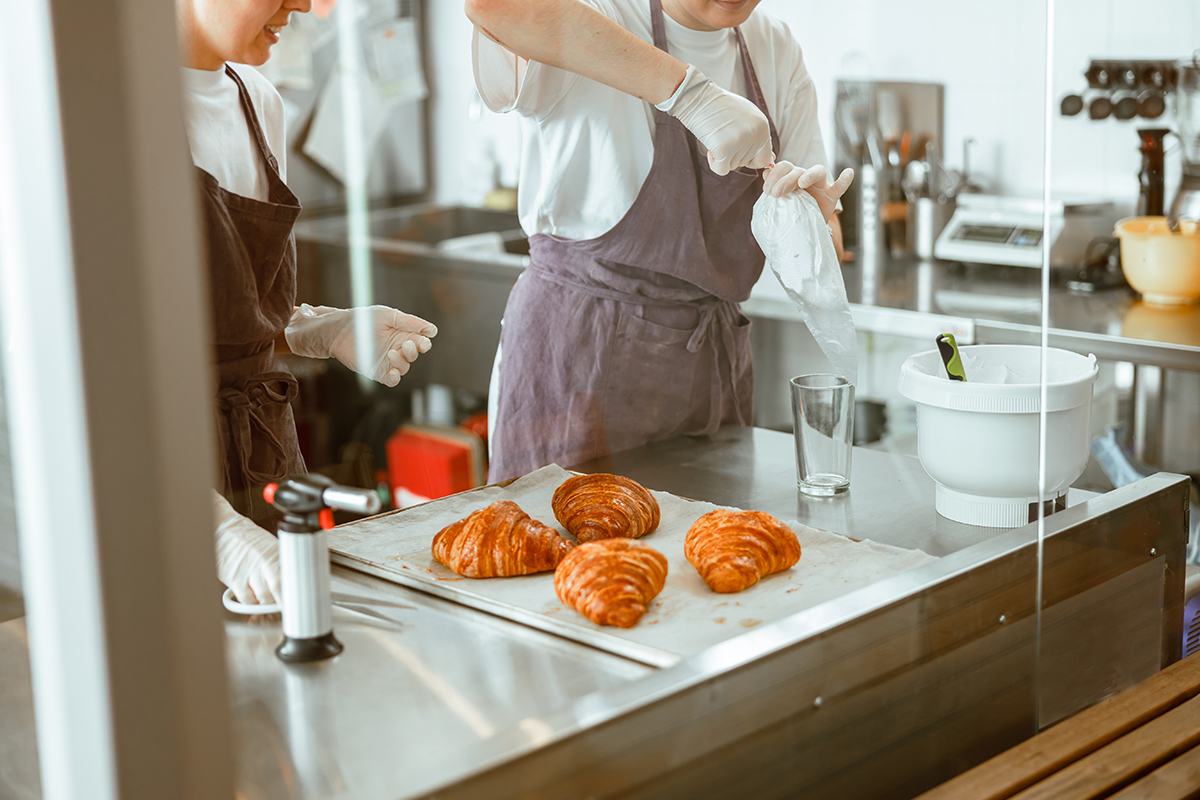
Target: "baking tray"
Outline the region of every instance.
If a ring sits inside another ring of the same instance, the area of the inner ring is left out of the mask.
[[[682,554],[686,532],[698,517],[719,506],[653,490],[663,514],[658,529],[640,540],[663,553],[670,563],[664,588],[640,623],[628,629],[598,626],[558,600],[553,588],[553,573],[479,580],[462,578],[432,559],[431,542],[438,530],[499,499],[513,500],[532,517],[563,532],[552,514],[551,501],[554,490],[572,474],[553,464],[509,483],[484,487],[406,509],[340,526],[328,532],[332,562],[653,666],[666,667],[722,641],[731,639],[762,623],[773,622],[935,559],[923,552],[852,539],[788,520],[803,547],[801,561],[790,570],[768,577],[741,593],[722,595],[711,592]]]

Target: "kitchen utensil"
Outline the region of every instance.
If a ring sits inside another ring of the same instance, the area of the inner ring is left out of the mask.
[[[1168,227],[1166,217],[1145,216],[1121,219],[1115,224],[1114,234],[1120,241],[1122,269],[1126,279],[1133,288],[1142,294],[1147,303],[1162,305],[1174,305],[1194,303],[1200,300],[1200,225],[1190,220],[1179,220],[1179,231],[1173,234]]]
[[[277,484],[268,484],[263,491],[264,498],[285,514],[278,528],[281,587],[280,607],[284,640],[275,652],[281,660],[288,662],[306,662],[335,657],[344,648],[333,633],[332,624],[329,557],[326,530],[333,527],[332,509],[338,509],[364,514],[376,513],[381,505],[379,496],[372,490],[343,487],[318,473],[289,478]]]
[[[227,588],[221,597],[224,607],[233,613],[252,616],[261,615],[267,615],[279,613],[280,608],[278,603],[264,604],[244,604],[237,601],[234,596],[232,589]],[[410,610],[416,610],[413,606],[372,597],[366,597],[335,592],[330,595],[333,604],[348,607],[377,606]]]
[[[950,333],[944,333],[936,336],[936,344],[948,377],[953,381],[966,382],[966,376],[954,336]]]
[[[902,365],[898,392],[917,404],[917,449],[923,467],[936,483],[935,506],[938,514],[952,520],[986,527],[1017,527],[1035,518],[1039,492],[1039,413],[1041,405],[1041,347],[1018,345],[972,345],[959,348],[962,359],[972,365],[972,382],[954,384],[942,377],[942,356],[937,349],[912,356]],[[1098,372],[1095,358],[1056,348],[1047,348],[1045,498],[1054,501],[1081,475],[1088,459],[1092,388]]]
[[[935,246],[938,237],[952,216],[956,205],[953,201],[939,202],[937,198],[925,197],[918,197],[909,204],[908,229],[910,233],[910,246],[920,259],[930,259],[934,257]]]
[[[840,375],[812,374],[795,377],[790,381],[797,465],[797,484],[802,493],[815,496],[831,496],[847,492],[850,484],[855,406],[853,385]]]
[[[929,198],[929,166],[924,160],[912,160],[906,165],[901,186],[909,203],[914,203],[919,198]]]
[[[961,183],[956,194],[971,193],[981,193],[983,190],[983,186],[972,179],[970,167],[970,150],[972,145],[976,144],[976,139],[973,137],[964,137],[963,144],[963,158],[961,178]]]

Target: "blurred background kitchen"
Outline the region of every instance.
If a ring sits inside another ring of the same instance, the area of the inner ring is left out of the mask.
[[[830,160],[858,171],[842,217],[847,236],[846,282],[860,336],[858,442],[900,453],[915,453],[914,412],[895,390],[900,363],[947,330],[964,343],[1039,343],[1042,199],[1049,153],[1052,252],[1050,345],[1098,355],[1103,363],[1093,406],[1094,459],[1078,485],[1102,491],[1151,469],[1200,474],[1200,307],[1147,303],[1125,282],[1112,225],[1122,217],[1168,211],[1182,181],[1181,96],[1200,38],[1200,5],[1190,0],[1059,0],[1055,6],[1050,104],[1046,104],[1046,5],[1038,0],[1002,3],[764,0],[760,9],[787,22],[801,44],[821,102],[821,129]],[[284,97],[290,150],[288,182],[306,208],[297,229],[300,301],[344,307],[352,304],[350,275],[357,256],[368,269],[375,300],[434,321],[440,329],[432,356],[420,359],[397,388],[366,387],[336,362],[291,360],[302,387],[296,419],[308,463],[349,484],[380,486],[397,506],[471,487],[485,479],[487,386],[507,293],[526,263],[527,246],[515,213],[520,147],[516,116],[488,112],[475,90],[471,66],[471,26],[458,1],[375,0],[362,4],[361,132],[368,155],[369,241],[354,254],[345,201],[344,83],[337,79],[338,40],[334,16],[296,15],[263,70]],[[822,356],[769,270],[743,309],[755,321],[756,425],[783,430],[791,428],[786,378],[819,369]],[[17,588],[15,540],[0,542],[0,585]],[[12,515],[6,490],[0,492],[0,515]],[[1142,129],[1170,129],[1170,135],[1138,134]]]

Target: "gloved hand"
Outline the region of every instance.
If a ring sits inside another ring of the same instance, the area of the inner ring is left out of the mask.
[[[655,106],[680,120],[708,150],[709,165],[718,176],[743,167],[756,169],[767,167],[773,160],[769,123],[763,113],[749,100],[721,89],[694,66],[689,65],[684,80],[671,97]]]
[[[278,540],[247,518],[237,513],[222,496],[214,491],[213,510],[216,524],[215,541],[218,577],[233,593],[238,602],[246,604],[270,604],[281,600]]]
[[[827,169],[821,164],[808,169],[803,168],[786,161],[780,161],[767,171],[764,177],[764,193],[779,198],[801,189],[809,192],[817,202],[827,224],[836,209],[837,202],[850,186],[855,172],[849,168],[844,169],[835,182],[830,183]]]
[[[285,337],[293,354],[316,358],[335,358],[351,369],[389,387],[397,385],[418,355],[429,351],[432,337],[436,336],[437,326],[422,319],[385,306],[374,306],[358,309],[340,309],[303,304],[293,314],[285,331]],[[375,338],[375,352],[359,358],[355,344],[354,312],[370,314]]]

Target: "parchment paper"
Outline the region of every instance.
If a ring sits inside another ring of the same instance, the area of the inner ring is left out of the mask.
[[[499,499],[512,500],[531,516],[575,541],[554,518],[551,501],[555,489],[572,474],[552,464],[503,487],[486,487],[389,514],[341,526],[328,532],[333,561],[657,666],[668,665],[765,622],[772,622],[936,559],[924,552],[853,539],[785,519],[796,533],[802,548],[801,560],[793,569],[767,577],[742,593],[722,595],[711,592],[683,554],[686,532],[699,516],[720,506],[652,491],[662,510],[659,529],[639,540],[663,553],[670,562],[665,586],[646,615],[630,630],[598,626],[558,600],[553,587],[553,573],[508,578],[464,579],[431,558],[432,537],[444,527]]]

